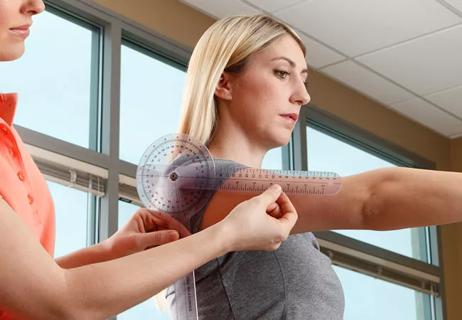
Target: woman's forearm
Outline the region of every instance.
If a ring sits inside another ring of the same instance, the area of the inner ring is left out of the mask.
[[[221,224],[180,240],[119,259],[68,269],[62,268],[52,260],[42,247],[33,237],[14,211],[10,208],[6,202],[0,199],[0,234],[3,238],[0,242],[0,254],[6,258],[0,261],[0,299],[2,308],[25,318],[42,319],[103,319],[120,312],[150,297],[189,272],[213,258],[221,255],[233,248],[237,239],[235,239],[236,230],[223,230],[229,225]]]
[[[150,297],[192,270],[209,261],[230,251],[253,250],[275,250],[287,237],[297,219],[297,212],[286,196],[282,194],[280,186],[272,186],[260,195],[235,207],[223,222],[216,224],[205,230],[182,239],[145,251],[118,259],[78,268],[67,270],[65,275],[67,286],[72,289],[74,295],[73,299],[79,299],[74,305],[79,309],[87,310],[87,314],[83,318],[88,319],[106,317],[119,312]],[[281,209],[280,219],[275,219],[266,213],[268,206],[276,202]],[[83,279],[89,282],[84,284]]]
[[[381,175],[371,189],[370,195],[364,208],[364,223],[366,228],[380,230],[445,224],[457,222],[462,220],[462,173],[405,168],[393,168],[380,170]]]
[[[65,269],[74,268],[88,264],[92,264],[109,260],[112,258],[110,252],[104,245],[99,243],[89,247],[85,248],[79,250],[66,255],[55,259],[56,263],[61,267]]]
[[[7,203],[0,198],[0,254],[8,259],[0,259],[0,301],[4,309],[28,319],[103,319],[127,309],[155,294],[201,265],[230,251],[243,250],[276,250],[287,237],[297,219],[297,212],[286,196],[282,195],[280,186],[273,186],[258,196],[235,207],[225,221],[195,234],[167,244],[116,259],[69,269],[62,268],[52,259]],[[266,214],[268,206],[277,202],[283,213],[278,220]]]
[[[291,199],[299,213],[299,218],[295,227],[291,232],[295,233],[313,231],[339,229],[356,229],[387,230],[450,223],[462,221],[462,173],[448,172],[406,168],[384,168],[342,178],[342,187],[336,195],[330,196],[319,196],[291,195]]]
[[[224,236],[220,226],[215,226],[202,232],[174,242],[149,250],[131,255],[123,258],[81,267],[64,271],[67,286],[73,293],[68,297],[75,302],[65,302],[74,307],[76,312],[84,310],[85,314],[80,317],[87,319],[100,319],[116,314],[146,299],[165,288],[176,280],[213,258],[226,252]],[[111,294],[104,294],[109,290]]]
[[[370,171],[352,176],[342,178],[342,187],[337,194],[330,196],[325,196],[298,194],[288,194],[299,214],[297,223],[291,233],[338,229],[361,229],[386,230],[440,224],[444,224],[462,221],[462,173],[437,171],[407,168],[384,168]],[[233,206],[253,195],[249,193],[235,193],[217,192],[210,202],[202,222],[202,229],[210,226],[224,218]]]

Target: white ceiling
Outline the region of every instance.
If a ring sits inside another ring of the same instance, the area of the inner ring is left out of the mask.
[[[299,32],[308,49],[307,62],[313,68],[339,81],[363,94],[445,136],[452,138],[462,136],[462,0],[201,0],[180,0],[183,2],[211,16],[218,18],[231,15],[265,13],[287,22]]]

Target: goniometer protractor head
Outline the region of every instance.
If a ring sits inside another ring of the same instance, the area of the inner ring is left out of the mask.
[[[188,135],[180,134],[171,134],[160,138],[152,143],[146,150],[142,156],[137,171],[137,189],[140,199],[146,208],[168,213],[185,223],[193,215],[199,212],[209,201],[213,193],[208,190],[195,188],[194,190],[182,188],[183,177],[205,183],[214,176],[215,168],[213,159],[205,146],[196,142]]]

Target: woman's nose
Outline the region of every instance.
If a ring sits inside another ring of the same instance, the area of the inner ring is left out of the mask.
[[[26,14],[33,15],[43,12],[45,9],[45,5],[43,1],[41,0],[26,0],[23,5],[22,10],[22,12]]]
[[[303,84],[298,84],[292,96],[291,101],[293,103],[299,104],[301,106],[308,104],[310,102],[311,98],[307,90],[305,83],[301,83]]]

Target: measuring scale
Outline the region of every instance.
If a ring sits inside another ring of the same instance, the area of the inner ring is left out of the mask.
[[[216,191],[250,193],[254,194],[263,192],[273,184],[279,184],[284,192],[289,195],[300,194],[322,196],[335,194],[341,189],[341,179],[336,173],[328,172],[320,172],[258,169],[245,167],[232,161],[214,160],[205,146],[196,142],[186,134],[172,134],[160,138],[149,146],[142,156],[136,174],[138,195],[146,208],[170,214],[191,230],[200,217],[196,216],[207,204]],[[198,315],[194,271],[186,277],[174,283],[175,292],[185,292],[184,296],[175,295],[176,311],[172,315],[175,319],[198,320]]]

